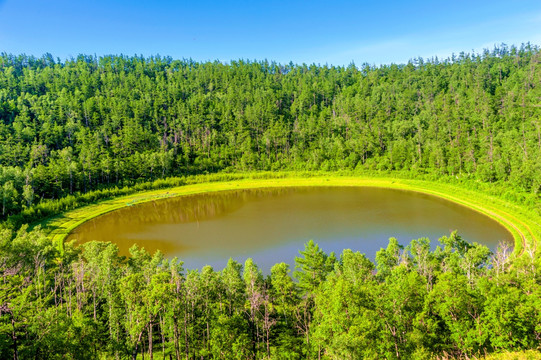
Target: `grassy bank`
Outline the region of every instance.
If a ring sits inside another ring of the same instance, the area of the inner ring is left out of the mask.
[[[507,352],[496,354],[489,355],[479,359],[490,360],[536,360],[541,359],[541,353],[533,350],[528,351],[514,352]]]
[[[343,175],[332,173],[301,174],[300,173],[275,173],[229,174],[193,177],[189,178],[186,185],[164,189],[140,192],[129,195],[101,201],[43,220],[33,225],[41,225],[55,243],[61,245],[69,233],[78,226],[87,221],[100,215],[128,206],[132,206],[139,203],[172,197],[218,191],[272,187],[317,186],[360,186],[399,189],[419,192],[436,196],[461,204],[484,214],[497,221],[509,230],[515,240],[515,253],[521,253],[526,246],[535,247],[541,234],[541,219],[533,211],[497,197],[479,191],[465,189],[457,185],[432,181],[379,177],[374,177]]]

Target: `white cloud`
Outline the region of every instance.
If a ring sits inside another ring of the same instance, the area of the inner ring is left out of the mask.
[[[444,59],[461,52],[472,53],[470,52],[480,53],[485,49],[491,49],[504,43],[508,45],[519,45],[529,42],[536,45],[541,45],[541,13],[534,13],[493,20],[458,28],[454,27],[443,31],[435,32],[411,33],[398,36],[393,38],[361,44],[351,44],[327,57],[330,63],[346,65],[353,60],[357,65],[367,62],[371,64],[405,63],[411,59],[420,57],[429,58],[436,56],[440,59]]]

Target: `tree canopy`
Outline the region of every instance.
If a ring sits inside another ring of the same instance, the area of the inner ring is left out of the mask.
[[[45,359],[68,358],[133,358],[142,355],[180,359],[327,359],[428,358],[436,356],[472,357],[494,352],[538,349],[541,332],[541,265],[539,255],[527,254],[512,261],[501,248],[493,255],[484,246],[465,244],[456,233],[440,239],[439,246],[432,250],[424,246],[426,239],[413,240],[406,248],[391,238],[388,247],[378,253],[375,264],[363,254],[346,249],[338,258],[324,253],[311,240],[299,254],[293,278],[287,263],[276,264],[266,276],[250,258],[242,265],[232,259],[220,272],[209,266],[199,270],[185,270],[178,259],[167,260],[158,252],[152,255],[134,245],[129,259],[119,256],[116,244],[91,242],[76,250],[67,244],[64,253],[59,253],[39,229],[29,232],[24,226],[16,234],[5,229],[0,236],[0,352],[4,357]]]
[[[448,59],[416,59],[401,65],[335,67],[331,66],[282,64],[267,61],[197,62],[166,57],[114,56],[99,57],[83,55],[61,62],[48,54],[40,58],[2,54],[0,60],[0,194],[3,218],[44,199],[57,199],[73,194],[108,188],[127,186],[172,176],[222,171],[273,170],[329,170],[350,169],[380,171],[405,170],[421,174],[464,176],[487,182],[505,182],[522,191],[537,193],[541,190],[541,71],[539,48],[528,44],[519,48],[503,46],[478,54],[461,54]]]

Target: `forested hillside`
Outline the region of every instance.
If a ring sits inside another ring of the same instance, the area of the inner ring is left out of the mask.
[[[349,169],[394,170],[469,177],[487,182],[507,182],[515,189],[536,193],[541,189],[541,58],[538,47],[527,45],[519,48],[503,46],[480,54],[461,54],[445,60],[416,60],[404,65],[330,67],[243,61],[202,63],[161,57],[82,56],[62,62],[49,55],[40,58],[3,54],[0,58],[0,152],[1,216],[5,217],[44,199],[58,199],[69,194],[122,186],[173,176],[225,170],[326,170]]]
[[[167,358],[172,359],[419,359],[480,356],[489,353],[541,349],[541,260],[534,233],[526,222],[521,224],[531,236],[511,258],[505,245],[492,255],[486,246],[466,243],[456,232],[442,238],[435,251],[427,239],[414,240],[405,248],[394,239],[376,254],[374,262],[362,254],[346,250],[340,255],[326,254],[310,241],[300,253],[294,270],[284,263],[276,264],[267,277],[250,258],[243,265],[231,260],[221,272],[207,266],[200,270],[184,270],[182,261],[133,247],[129,259],[119,255],[115,244],[90,242],[79,247],[55,245],[38,226],[29,231],[27,223],[103,198],[163,187],[183,185],[201,178],[184,176],[211,173],[214,180],[243,178],[238,172],[262,170],[350,170],[356,174],[405,173],[408,177],[458,179],[495,192],[520,194],[510,200],[526,209],[539,212],[541,184],[541,52],[537,46],[502,47],[479,54],[461,54],[448,59],[415,60],[403,65],[331,67],[244,61],[202,63],[161,57],[84,56],[60,62],[48,54],[40,58],[1,54],[0,64],[0,358],[27,359]]]

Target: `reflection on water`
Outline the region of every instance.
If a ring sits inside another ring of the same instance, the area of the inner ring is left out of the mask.
[[[283,261],[293,264],[294,258],[309,239],[313,239],[327,252],[341,253],[344,248],[361,251],[373,259],[377,250],[386,246],[389,237],[395,237],[405,245],[413,238],[428,237],[434,241],[456,229],[465,239],[485,244],[494,249],[500,241],[512,241],[512,235],[495,221],[466,207],[424,194],[399,190],[363,187],[299,187],[295,188],[270,188],[219,192],[173,198],[155,201],[124,208],[104,215],[85,223],[70,234],[68,241],[74,239],[80,242],[95,240],[116,242],[122,254],[127,255],[132,244],[137,244],[152,252],[158,249],[170,257],[177,256],[183,260],[187,268],[200,268],[207,263],[220,270],[230,257],[242,262],[248,257],[252,257],[257,264],[266,271],[275,263]]]

